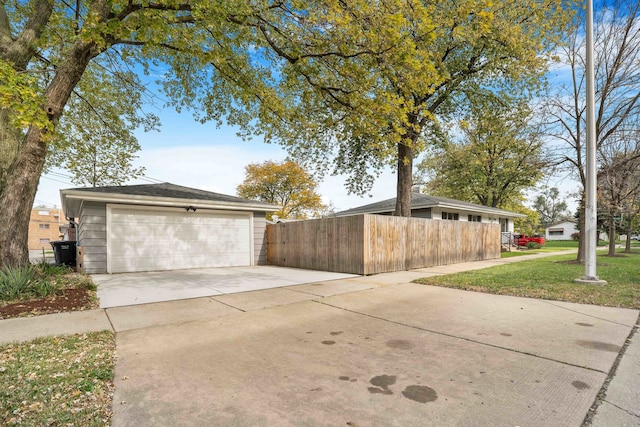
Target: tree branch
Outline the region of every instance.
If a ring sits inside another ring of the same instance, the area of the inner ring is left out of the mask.
[[[24,70],[35,53],[35,43],[42,34],[53,11],[53,2],[49,0],[33,0],[31,7],[32,13],[18,38],[7,47],[0,45],[0,52],[5,60],[11,61],[18,70]],[[5,15],[0,20],[4,19],[8,19],[4,8],[2,6],[0,16]]]

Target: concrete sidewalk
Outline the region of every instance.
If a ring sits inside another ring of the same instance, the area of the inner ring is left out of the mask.
[[[0,321],[0,342],[31,339],[35,336],[111,329],[117,332],[118,360],[116,369],[113,425],[354,425],[581,425],[617,361],[616,372],[593,418],[593,425],[640,425],[640,342],[636,335],[624,346],[638,319],[638,311],[486,294],[412,284],[414,278],[465,271],[550,255],[538,255],[462,264],[195,299]]]

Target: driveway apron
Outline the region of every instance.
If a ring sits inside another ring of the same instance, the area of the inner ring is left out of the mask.
[[[305,283],[356,277],[357,275],[269,266],[253,266],[251,267],[234,267],[131,273],[107,274],[96,274],[91,277],[97,285],[101,308],[117,307],[228,294],[295,285]]]
[[[261,291],[247,293],[236,299],[229,295],[210,299],[236,310],[213,318],[118,332],[113,426],[193,425],[240,426],[408,426],[413,425],[580,426],[638,317],[638,311],[491,295],[411,284],[386,285],[367,289],[366,278],[343,280],[350,290],[362,280],[362,290],[328,295],[323,289],[337,289],[341,281],[319,283],[315,290],[308,285],[287,287],[277,293]],[[303,293],[305,298],[288,298],[286,304],[271,306],[265,298],[281,298],[284,291]]]

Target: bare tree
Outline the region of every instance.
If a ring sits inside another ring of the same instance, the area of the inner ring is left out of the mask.
[[[596,12],[594,19],[594,58],[596,93],[596,142],[599,164],[604,164],[611,150],[606,149],[607,145],[615,142],[621,133],[627,133],[637,128],[640,121],[640,38],[640,2],[635,0],[594,1]],[[557,86],[547,104],[546,112],[549,118],[549,134],[554,139],[558,164],[564,167],[574,175],[585,189],[586,143],[585,66],[586,60],[584,16],[578,16],[574,29],[567,37],[566,43],[557,52],[558,67],[569,74],[568,82]],[[581,232],[577,260],[584,263],[585,233]],[[580,230],[584,230],[584,216],[585,201],[583,192],[580,204]]]
[[[604,214],[608,228],[609,240],[609,247],[608,256],[615,256],[615,232],[624,227],[630,236],[634,217],[638,214],[640,208],[638,204],[640,197],[640,145],[637,139],[637,131],[631,135],[625,135],[621,138],[603,147],[602,165],[598,174],[599,198],[601,209]],[[627,238],[627,251],[630,252],[630,240]]]

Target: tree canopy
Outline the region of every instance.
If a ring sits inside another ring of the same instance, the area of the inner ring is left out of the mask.
[[[556,187],[550,187],[543,186],[533,201],[533,208],[539,215],[542,227],[544,227],[569,217],[568,206],[565,200],[561,199],[560,190]]]
[[[526,104],[514,105],[503,100],[492,100],[489,96],[477,105],[472,106],[467,115],[458,122],[449,141],[432,149],[418,168],[427,178],[426,188],[429,193],[481,204],[487,206],[504,208],[507,204],[521,199],[523,191],[535,186],[547,168],[547,163],[543,153],[543,144],[538,131],[532,124],[532,114]]]
[[[267,142],[282,142],[303,165],[351,175],[347,188],[356,192],[366,192],[381,167],[394,163],[398,169],[398,215],[410,215],[413,158],[427,146],[432,135],[438,131],[438,119],[450,115],[474,98],[490,91],[499,96],[526,96],[536,88],[546,68],[545,54],[556,39],[571,8],[565,8],[562,0],[503,2],[472,0],[453,2],[401,0],[343,2],[331,0],[281,2],[269,0],[221,0],[187,3],[172,1],[100,0],[69,2],[61,0],[17,0],[0,6],[0,77],[5,90],[0,99],[0,263],[14,265],[28,262],[27,241],[28,219],[41,172],[65,110],[73,96],[87,100],[91,90],[103,87],[99,67],[114,74],[139,62],[171,65],[165,80],[170,99],[179,109],[189,105],[199,109],[201,119],[241,125],[246,135],[263,134]],[[91,85],[89,76],[98,78]]]
[[[179,106],[204,107],[203,120],[229,118],[232,123],[243,125],[247,133],[263,133],[267,142],[278,142],[287,146],[293,158],[320,171],[348,174],[347,188],[352,192],[365,193],[383,166],[396,165],[398,174],[397,215],[410,216],[413,159],[427,147],[440,126],[438,120],[453,114],[473,99],[491,94],[503,97],[526,97],[536,90],[546,69],[546,54],[562,30],[570,10],[560,1],[535,1],[499,2],[480,0],[454,2],[401,0],[379,1],[359,0],[351,2],[319,0],[280,3],[264,1],[250,11],[239,11],[228,19],[234,25],[234,32],[221,35],[214,24],[195,43],[198,49],[206,45],[213,52],[198,62],[177,54],[165,59],[182,78],[166,82],[172,99]],[[239,41],[255,48],[250,52],[237,49]],[[208,11],[202,9],[203,19],[207,21]]]
[[[176,27],[182,27],[192,21],[190,5],[171,2],[150,3],[146,2],[93,0],[87,3],[80,1],[70,3],[59,0],[17,0],[0,4],[0,84],[3,90],[0,100],[0,265],[20,265],[28,262],[27,239],[29,215],[48,151],[69,100],[74,96],[86,101],[94,92],[103,94],[95,99],[108,105],[114,98],[104,97],[105,74],[113,74],[145,56],[144,47],[165,45],[172,36]],[[131,86],[121,82],[118,87],[122,96]]]
[[[277,205],[281,207],[277,212],[267,215],[267,219],[271,220],[274,216],[281,219],[304,219],[314,216],[325,209],[320,196],[317,192],[317,184],[312,176],[296,163],[289,160],[281,162],[267,161],[260,163],[249,164],[245,168],[245,179],[237,188],[237,194],[241,197],[257,200]]]
[[[134,167],[133,163],[140,146],[133,132],[140,127],[146,130],[154,129],[159,125],[156,116],[144,112],[145,90],[142,86],[137,75],[130,71],[120,70],[108,71],[98,64],[90,64],[66,106],[67,113],[62,116],[48,147],[48,153],[45,168],[58,167],[67,169],[72,175],[71,179],[76,185],[99,186],[118,185],[140,176],[144,173],[145,167]]]

